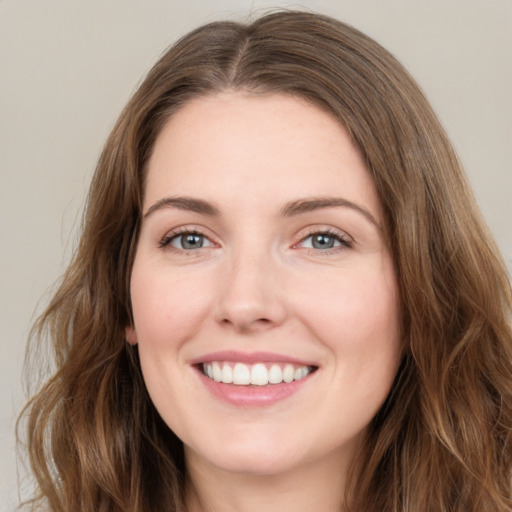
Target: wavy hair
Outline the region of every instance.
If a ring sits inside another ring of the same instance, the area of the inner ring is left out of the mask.
[[[22,412],[29,459],[38,485],[38,495],[27,504],[56,512],[153,512],[157,510],[184,510],[182,491],[186,474],[182,445],[157,414],[145,389],[136,349],[125,342],[125,327],[131,324],[129,280],[140,221],[145,166],[159,132],[171,115],[192,98],[226,90],[244,90],[256,94],[283,93],[304,98],[332,114],[344,125],[363,154],[382,201],[402,302],[403,360],[389,396],[368,428],[364,444],[352,466],[346,494],[346,510],[373,512],[503,512],[512,510],[512,376],[511,287],[502,259],[482,219],[450,142],[419,87],[389,52],[361,32],[329,17],[303,12],[285,11],[266,15],[249,24],[218,22],[205,25],[182,38],[161,57],[124,109],[103,150],[90,188],[79,246],[49,306],[35,325],[29,350],[32,354],[43,339],[51,342],[56,370]]]

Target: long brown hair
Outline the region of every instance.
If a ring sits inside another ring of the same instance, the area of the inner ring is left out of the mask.
[[[34,329],[29,351],[35,351],[34,343],[48,338],[53,347],[56,371],[29,402],[22,417],[26,420],[29,457],[39,488],[32,505],[44,504],[50,511],[143,511],[183,510],[182,492],[185,474],[182,445],[157,414],[143,385],[136,349],[125,342],[124,331],[131,321],[129,279],[140,219],[145,165],[162,125],[190,98],[228,89],[241,89],[258,94],[278,92],[303,97],[338,117],[361,150],[380,194],[401,293],[404,355],[390,395],[368,428],[365,444],[352,468],[345,509],[360,512],[502,512],[512,510],[512,348],[510,283],[496,247],[483,222],[450,143],[420,89],[390,53],[362,33],[334,19],[309,13],[288,11],[269,14],[247,25],[230,22],[213,23],[191,32],[164,54],[126,106],[104,148],[90,189],[80,244],[55,296]]]

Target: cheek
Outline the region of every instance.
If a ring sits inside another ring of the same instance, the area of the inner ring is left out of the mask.
[[[149,265],[138,265],[136,260],[132,273],[131,282],[131,297],[134,320],[141,358],[152,353],[159,356],[168,351],[174,352],[184,343],[195,335],[204,321],[205,317],[211,309],[211,286],[206,276],[199,273],[189,275],[184,272],[178,272],[160,267],[153,268]]]
[[[396,284],[392,272],[377,268],[377,272],[373,267],[363,268],[329,275],[329,279],[320,279],[315,282],[311,282],[297,295],[303,318],[325,343],[335,350],[341,350],[356,354],[360,353],[363,358],[365,351],[370,351],[390,345],[394,346],[399,336],[399,303]]]
[[[148,263],[138,265],[136,260],[133,268],[131,280],[131,295],[134,320],[137,337],[141,368],[148,391],[154,404],[168,425],[173,429],[176,416],[181,418],[181,413],[176,413],[182,403],[181,397],[186,396],[194,400],[191,392],[177,375],[181,375],[185,362],[182,350],[204,324],[211,302],[210,286],[204,276],[187,275],[186,272],[178,272],[161,265],[153,267]]]
[[[385,399],[395,377],[401,356],[399,299],[394,273],[373,264],[368,267],[355,268],[331,277],[321,289],[313,287],[309,294],[303,293],[302,318],[316,338],[329,350],[333,364],[328,386],[334,401],[325,404],[324,414],[328,418],[331,410],[342,405],[352,412],[355,427],[361,428],[368,423]]]
[[[333,410],[350,411],[350,418],[341,418],[330,423],[333,437],[340,425],[354,432],[368,424],[387,396],[399,365],[401,352],[400,329],[400,303],[393,273],[375,271],[370,268],[360,272],[354,271],[330,280],[322,288],[308,294],[303,293],[302,318],[314,335],[330,352],[332,364],[328,378],[329,400],[325,400],[318,415],[330,419]]]

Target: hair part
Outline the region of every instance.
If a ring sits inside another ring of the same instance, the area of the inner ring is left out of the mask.
[[[228,90],[241,90],[254,94],[287,94],[306,99],[334,116],[344,125],[364,157],[383,204],[389,243],[400,288],[402,311],[403,359],[391,393],[369,427],[364,445],[354,464],[347,493],[347,511],[504,512],[512,508],[511,483],[512,370],[511,289],[503,262],[480,214],[448,138],[420,89],[400,64],[378,44],[352,27],[322,15],[283,11],[264,16],[247,25],[231,22],[215,22],[193,31],[171,47],[155,65],[123,111],[103,150],[90,188],[80,244],[58,290],[33,332],[33,340],[47,338],[53,343],[57,371],[26,406],[28,450],[40,493],[30,504],[46,503],[52,511],[124,511],[183,510],[182,492],[186,475],[181,443],[165,425],[152,404],[142,380],[136,349],[124,340],[125,327],[132,324],[129,281],[141,218],[146,164],[159,133],[169,118],[192,98]]]

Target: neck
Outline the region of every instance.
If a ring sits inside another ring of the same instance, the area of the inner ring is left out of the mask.
[[[185,498],[187,512],[262,512],[307,512],[339,512],[343,510],[345,482],[349,464],[340,464],[340,458],[334,454],[331,460],[323,460],[321,464],[309,464],[304,467],[297,467],[278,474],[245,474],[226,471],[209,464],[192,453],[187,453],[187,481]]]

